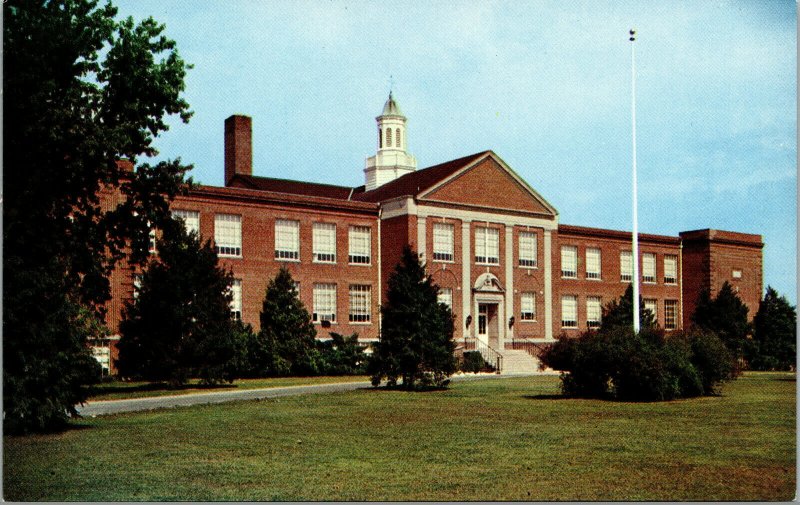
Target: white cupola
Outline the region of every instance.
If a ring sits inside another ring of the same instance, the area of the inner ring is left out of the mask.
[[[369,191],[408,173],[415,171],[417,167],[417,160],[407,152],[406,118],[395,101],[390,90],[388,99],[385,104],[381,115],[376,118],[378,129],[378,150],[375,156],[367,157],[365,169],[365,190]]]

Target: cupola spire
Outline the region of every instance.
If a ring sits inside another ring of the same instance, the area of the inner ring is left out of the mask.
[[[415,158],[407,152],[407,145],[406,124],[407,120],[393,96],[391,89],[388,98],[384,105],[382,112],[376,119],[378,130],[378,150],[375,156],[367,157],[365,169],[365,189],[369,191],[401,176],[416,170],[417,162]]]

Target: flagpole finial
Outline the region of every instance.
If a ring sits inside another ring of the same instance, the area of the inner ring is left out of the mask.
[[[635,36],[636,32],[634,29],[630,29],[629,34],[630,32],[630,39],[629,39],[631,42],[635,41]]]

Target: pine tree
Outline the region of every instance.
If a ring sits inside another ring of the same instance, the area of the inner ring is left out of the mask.
[[[792,370],[796,365],[796,309],[788,302],[784,296],[780,296],[772,287],[768,286],[764,297],[754,318],[754,336],[748,359],[750,368],[758,370]]]
[[[141,286],[135,299],[126,305],[120,327],[118,370],[121,376],[156,381],[167,381],[174,385],[183,384],[189,377],[198,377],[206,383],[230,382],[237,377],[246,352],[242,328],[233,320],[230,310],[232,274],[218,266],[218,257],[210,240],[201,245],[196,233],[188,234],[180,221],[164,227],[162,239],[157,242],[158,256],[151,260],[141,279]]]
[[[629,284],[624,294],[617,300],[613,300],[606,305],[603,309],[603,316],[599,332],[607,332],[619,327],[625,327],[632,328],[633,324],[633,292],[632,285]],[[649,310],[644,308],[643,300],[640,296],[640,328],[645,329],[652,329],[656,328],[656,324],[655,315]]]
[[[748,309],[735,292],[730,284],[726,281],[715,298],[711,298],[707,290],[701,291],[692,320],[695,326],[701,329],[715,333],[726,345],[736,359],[741,358],[746,340],[751,331],[751,327],[747,317]]]
[[[395,386],[400,378],[405,389],[412,389],[416,386],[445,386],[449,376],[456,371],[455,346],[453,339],[454,326],[452,313],[446,305],[437,302],[438,289],[419,260],[418,254],[407,245],[403,251],[401,260],[388,280],[387,304],[382,307],[382,325],[380,341],[375,346],[369,368],[373,384],[377,386],[384,377],[390,386]]]
[[[316,331],[311,321],[311,317],[298,297],[295,285],[290,272],[283,266],[276,276],[269,282],[265,295],[260,316],[261,329],[250,351],[251,374],[257,376],[278,375],[315,375],[320,371],[319,356],[316,346]]]

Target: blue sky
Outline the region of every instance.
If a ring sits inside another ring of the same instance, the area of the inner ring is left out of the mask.
[[[408,118],[408,145],[421,168],[491,148],[559,210],[561,223],[630,230],[630,174],[631,160],[629,27],[636,27],[637,111],[640,231],[672,235],[701,227],[762,234],[764,238],[764,279],[796,304],[797,195],[796,86],[796,3],[792,1],[528,2],[440,1],[387,2],[309,1],[130,0],[116,2],[121,16],[152,17],[165,24],[185,60],[194,65],[187,78],[186,96],[195,114],[188,126],[174,120],[172,129],[156,141],[163,158],[180,158],[195,165],[194,179],[204,184],[223,185],[223,120],[235,112],[253,117],[254,174],[352,186],[363,184],[364,159],[376,151],[375,116],[379,115],[393,78],[393,93]]]

